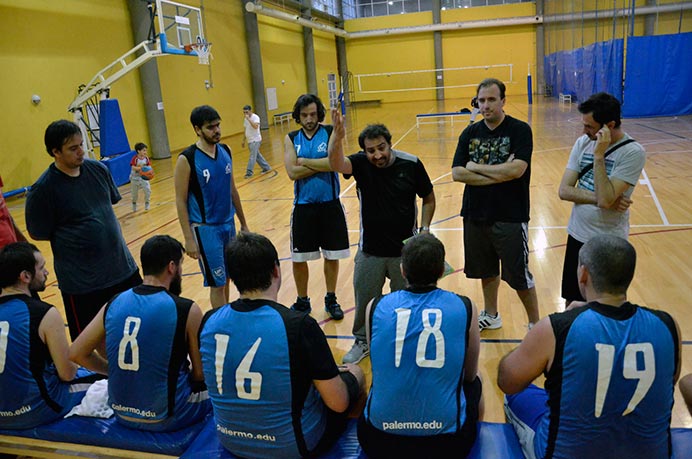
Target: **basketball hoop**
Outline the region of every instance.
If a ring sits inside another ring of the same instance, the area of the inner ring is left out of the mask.
[[[210,61],[210,58],[213,59],[211,52],[212,43],[205,40],[198,36],[197,43],[193,43],[184,45],[184,49],[186,53],[191,53],[193,49],[194,49],[198,57],[198,63],[204,65],[208,65]]]

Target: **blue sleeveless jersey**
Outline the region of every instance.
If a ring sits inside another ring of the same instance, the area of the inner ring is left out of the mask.
[[[205,380],[214,409],[217,434],[222,444],[232,453],[242,457],[263,458],[296,458],[304,456],[317,445],[324,432],[326,424],[326,408],[301,360],[306,359],[307,349],[298,342],[303,339],[303,321],[312,321],[318,330],[317,324],[309,316],[292,311],[280,304],[264,300],[240,300],[207,313],[200,329],[200,344]],[[331,364],[338,375],[333,359]]]
[[[301,204],[318,203],[332,201],[339,198],[340,188],[340,184],[338,174],[334,172],[320,172],[303,179],[296,180],[294,184],[294,193],[295,195],[294,204]],[[302,129],[289,133],[289,138],[292,140],[297,157],[302,158],[318,159],[328,157],[328,152],[327,147],[332,130],[332,126],[320,125],[312,138],[308,138],[305,134]]]
[[[13,429],[26,429],[58,419],[65,415],[72,407],[69,385],[60,381],[46,345],[39,337],[38,328],[43,318],[52,306],[24,295],[9,295],[0,299],[0,428]]]
[[[140,285],[116,296],[107,306],[104,317],[104,325],[106,332],[106,349],[109,365],[109,395],[111,407],[116,414],[139,420],[160,421],[174,415],[176,408],[184,405],[191,393],[185,331],[187,319],[192,301],[174,296],[161,287]]]
[[[669,430],[673,400],[674,376],[679,360],[675,325],[668,314],[627,303],[617,308],[590,302],[586,307],[550,316],[556,339],[555,359],[547,375],[546,386],[549,396],[550,418],[539,427],[537,435],[546,447],[545,458],[582,458],[613,457],[635,459],[670,457],[669,442]]]
[[[471,313],[469,300],[447,291],[432,287],[423,289],[410,288],[385,295],[373,304],[371,323],[371,340],[370,351],[373,378],[370,392],[364,412],[365,419],[374,427],[382,431],[396,435],[427,436],[458,433],[466,420],[466,403],[462,387]]]
[[[216,157],[212,158],[200,150],[193,144],[180,154],[186,157],[190,166],[190,179],[188,193],[188,207],[189,219],[191,223],[207,224],[212,225],[227,224],[233,221],[235,210],[233,205],[231,193],[232,165],[231,151],[229,147],[219,143],[216,147]]]

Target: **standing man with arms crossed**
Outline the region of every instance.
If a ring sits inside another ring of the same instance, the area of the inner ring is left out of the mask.
[[[501,279],[508,283],[517,293],[528,315],[529,328],[539,320],[538,304],[533,277],[528,268],[528,228],[530,201],[529,192],[531,170],[530,165],[533,145],[531,128],[528,124],[505,114],[503,108],[505,104],[505,84],[496,79],[489,78],[482,81],[477,88],[477,101],[484,120],[467,127],[460,136],[452,166],[452,174],[454,181],[465,183],[461,214],[464,226],[464,238],[465,272],[467,277],[481,279],[485,309],[478,314],[479,329],[497,329],[503,325],[498,310],[498,291]]]
[[[33,291],[44,291],[48,273],[43,256],[35,246],[27,242],[15,242],[0,249],[0,358],[0,429],[28,429],[60,419],[82,400],[90,383],[100,378],[78,367],[68,359],[68,347],[62,316],[53,306],[31,297]]]
[[[369,303],[366,318],[366,329],[371,355],[373,381],[368,400],[358,425],[359,441],[369,458],[413,457],[448,458],[453,450],[456,457],[466,457],[475,441],[481,401],[481,383],[477,374],[480,338],[475,307],[467,297],[437,288],[437,281],[443,275],[445,251],[443,244],[430,233],[415,236],[403,247],[401,269],[407,288],[374,299]]]
[[[65,308],[71,339],[75,339],[111,297],[142,282],[137,266],[124,240],[119,223],[111,206],[122,199],[108,169],[100,162],[84,158],[81,131],[75,123],[65,120],[59,120],[50,124],[45,131],[45,147],[54,161],[32,186],[27,198],[25,218],[29,235],[36,240],[49,240],[54,258],[54,265]]]
[[[356,365],[337,367],[326,339],[317,322],[307,314],[291,310],[276,302],[281,283],[281,270],[276,249],[266,237],[253,233],[242,233],[227,246],[228,257],[235,262],[229,266],[229,275],[240,292],[240,299],[205,314],[200,331],[200,347],[205,378],[214,409],[217,434],[222,445],[237,456],[255,459],[313,457],[325,452],[334,442],[345,426],[346,414],[358,399],[363,386],[363,371]]]
[[[118,421],[129,428],[158,432],[178,430],[202,420],[212,409],[204,383],[198,341],[199,326],[202,316],[199,306],[191,300],[180,297],[184,249],[181,243],[167,235],[158,235],[147,240],[141,248],[141,261],[144,278],[143,284],[118,295],[106,304],[70,348],[70,359],[89,369],[108,376],[109,405],[115,413]],[[93,351],[105,340],[107,349],[106,359]]]
[[[332,169],[347,176],[355,177],[361,209],[361,238],[359,242],[359,249],[354,261],[354,289],[356,308],[353,331],[356,340],[352,348],[343,358],[343,363],[357,363],[369,354],[365,331],[365,315],[368,302],[381,294],[386,277],[390,279],[390,291],[396,291],[405,288],[405,281],[400,270],[401,252],[405,240],[416,234],[417,214],[416,195],[422,199],[422,207],[419,232],[429,232],[435,209],[435,197],[433,186],[422,162],[414,155],[391,148],[391,134],[383,124],[368,125],[360,134],[358,141],[362,151],[345,157],[342,144],[345,134],[343,119],[337,109],[333,109],[334,134],[329,144],[329,162]]]
[[[260,131],[260,119],[258,115],[252,112],[252,108],[249,104],[243,107],[245,135],[241,145],[244,147],[247,140],[249,151],[249,158],[244,178],[248,179],[253,176],[255,163],[258,162],[262,170],[263,174],[270,171],[271,167],[259,151],[262,139]]]
[[[221,143],[220,116],[214,108],[204,104],[192,110],[190,120],[199,140],[179,155],[176,165],[174,175],[177,214],[185,240],[185,249],[188,256],[198,260],[204,277],[204,285],[210,287],[210,302],[213,309],[229,302],[229,279],[226,273],[227,261],[224,257],[224,248],[236,235],[234,216],[236,213],[241,226],[240,231],[248,231],[239,194],[233,178],[232,160],[230,147]]]
[[[674,388],[680,369],[680,337],[676,322],[665,312],[635,305],[627,301],[627,291],[635,271],[636,251],[625,239],[609,235],[598,235],[588,241],[579,251],[578,284],[588,303],[574,302],[568,311],[544,318],[530,331],[520,345],[501,360],[498,375],[498,387],[507,394],[505,408],[508,421],[515,427],[527,459],[542,458],[613,458],[644,459],[670,457],[670,425]],[[529,384],[542,373],[546,376],[545,390]]]
[[[592,237],[599,234],[610,234],[627,239],[629,232],[629,207],[632,203],[631,197],[645,163],[645,153],[644,148],[621,129],[620,102],[610,94],[597,93],[579,105],[578,109],[582,116],[584,134],[574,143],[559,189],[559,198],[574,203],[567,229],[568,235],[562,278],[562,295],[568,306],[571,301],[583,301],[577,281],[578,254],[582,245]]]
[[[325,109],[320,99],[311,93],[298,97],[293,109],[293,118],[302,128],[289,133],[285,138],[285,167],[290,179],[294,181],[294,206],[291,218],[291,247],[294,279],[298,297],[292,308],[299,311],[310,312],[311,306],[308,291],[309,272],[308,261],[319,259],[321,248],[324,258],[324,272],[326,288],[325,309],[332,319],[341,320],[344,315],[335,293],[339,270],[339,260],[350,256],[349,242],[344,212],[339,196],[340,186],[338,174],[331,171],[327,154],[327,147],[332,131],[332,126],[319,124],[325,119]]]

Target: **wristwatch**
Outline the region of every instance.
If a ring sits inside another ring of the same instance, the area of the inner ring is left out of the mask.
[[[419,232],[425,231],[429,231],[430,229],[430,227],[428,226],[422,226],[419,228]]]

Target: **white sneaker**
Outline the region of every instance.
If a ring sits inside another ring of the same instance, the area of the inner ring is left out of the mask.
[[[359,362],[369,355],[369,348],[366,342],[357,339],[349,352],[345,354],[342,360],[344,364],[349,363],[355,364]]]
[[[481,331],[485,329],[498,329],[502,327],[502,320],[498,311],[496,316],[489,315],[484,309],[478,314],[478,321],[479,327]]]

